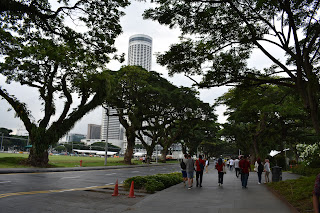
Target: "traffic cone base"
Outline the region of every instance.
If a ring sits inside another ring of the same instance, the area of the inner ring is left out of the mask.
[[[132,181],[130,189],[129,196],[127,197],[131,198],[135,198],[134,193],[134,181]]]
[[[113,192],[112,196],[119,196],[118,189],[118,180],[117,178],[114,190],[114,194]]]

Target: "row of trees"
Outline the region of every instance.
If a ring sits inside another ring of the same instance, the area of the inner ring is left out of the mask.
[[[196,0],[192,1],[186,0],[165,1],[159,0],[152,0],[160,5],[144,12],[144,17],[168,26],[180,28],[182,34],[180,43],[172,45],[168,51],[158,56],[158,62],[168,68],[170,74],[183,73],[192,79],[193,75],[203,75],[202,82],[194,82],[197,87],[213,87],[225,85],[238,85],[244,82],[254,85],[270,84],[288,87],[298,94],[305,110],[312,122],[315,131],[320,135],[319,109],[319,88],[320,33],[319,12],[320,4],[319,0],[302,1],[298,0],[277,0],[273,1],[265,0]],[[259,50],[272,65],[262,70],[247,67],[247,61],[254,49]],[[272,54],[276,51],[282,53],[284,58],[277,58]]]
[[[266,84],[253,87],[239,86],[232,89],[217,100],[217,104],[223,104],[227,106],[227,110],[225,113],[228,117],[228,122],[223,125],[223,129],[221,133],[228,143],[234,144],[240,149],[251,155],[253,163],[257,157],[266,158],[271,150],[284,150],[289,148],[294,154],[297,163],[300,154],[297,149],[297,144],[312,144],[316,143],[320,140],[312,127],[311,121],[307,119],[307,114],[303,107],[299,96],[291,90],[285,87],[275,86]],[[286,153],[282,151],[282,156]]]
[[[189,148],[191,152],[195,153],[198,145],[202,142],[202,137],[206,134],[208,125],[216,125],[214,135],[219,129],[216,123],[216,116],[213,112],[213,108],[208,104],[204,103],[197,98],[197,92],[189,88],[175,86],[155,72],[148,72],[140,67],[132,66],[127,66],[113,73],[114,81],[110,97],[106,100],[105,104],[117,110],[120,122],[126,131],[127,143],[127,149],[125,155],[125,162],[130,164],[136,139],[137,137],[147,151],[147,156],[151,157],[155,147],[159,143],[162,147],[162,159],[165,161],[168,151],[172,144],[183,141]],[[151,143],[146,142],[144,135],[151,139]],[[189,141],[194,147],[190,145],[185,141]],[[201,137],[196,134],[202,134]]]
[[[7,83],[16,82],[33,88],[39,92],[39,98],[43,107],[43,117],[36,122],[26,104],[17,99],[13,94],[1,86],[0,95],[11,105],[17,116],[22,120],[29,135],[32,146],[28,160],[32,166],[46,166],[48,162],[48,147],[55,144],[67,132],[88,112],[103,104],[117,109],[120,120],[125,129],[128,142],[127,150],[124,161],[130,165],[136,138],[139,138],[150,156],[156,144],[160,144],[163,148],[163,157],[167,154],[169,147],[175,142],[184,140],[186,145],[196,142],[201,142],[197,135],[201,131],[205,131],[205,126],[216,120],[213,110],[208,104],[204,104],[196,97],[197,93],[193,90],[188,88],[178,88],[163,78],[157,72],[147,72],[139,67],[125,67],[118,71],[114,72],[105,68],[111,58],[122,60],[123,57],[115,55],[114,39],[121,33],[120,18],[123,14],[120,10],[128,5],[128,1],[87,0],[71,1],[58,1],[53,7],[48,1],[21,1],[7,0],[1,2],[0,53],[4,60],[0,61],[0,73],[5,76]],[[78,26],[86,26],[84,31],[65,23],[71,20]],[[56,108],[56,102],[59,98],[65,103],[62,109]],[[152,143],[148,145],[144,139],[144,134],[152,139]]]
[[[282,149],[287,145],[295,151],[295,143],[319,143],[316,135],[320,135],[320,117],[319,112],[320,82],[319,76],[320,24],[319,20],[320,0],[301,1],[297,0],[208,0],[178,0],[172,1],[152,0],[159,5],[144,12],[144,18],[157,21],[161,24],[171,27],[178,27],[182,33],[180,42],[172,45],[168,51],[159,55],[157,61],[169,69],[169,74],[182,73],[194,81],[195,86],[202,88],[218,87],[223,85],[238,86],[220,98],[219,102],[228,106],[229,123],[224,125],[223,135],[242,149],[247,150],[254,156],[265,155],[271,147]],[[247,62],[254,50],[259,50],[264,56],[264,61],[270,61],[271,65],[263,70],[248,67]],[[193,78],[194,74],[202,76],[202,80],[198,82]],[[284,56],[278,59],[274,53],[280,53]],[[310,130],[310,120],[314,130]]]
[[[53,7],[47,0],[27,1],[3,0],[0,4],[0,41],[0,54],[3,59],[0,63],[0,74],[6,77],[7,83],[15,82],[32,87],[40,93],[39,97],[43,105],[43,117],[36,122],[25,104],[0,85],[0,94],[12,107],[25,126],[33,146],[28,160],[31,165],[46,166],[48,162],[47,148],[73,127],[75,123],[87,113],[102,104],[107,104],[117,109],[121,123],[126,129],[128,145],[125,161],[130,164],[135,137],[140,138],[144,144],[142,135],[147,135],[154,140],[149,149],[146,143],[148,154],[156,142],[165,148],[174,141],[182,140],[192,151],[201,143],[203,147],[220,147],[221,141],[207,135],[215,135],[218,127],[213,121],[212,109],[195,98],[195,91],[185,88],[175,88],[155,73],[145,74],[137,68],[131,67],[124,68],[117,72],[111,72],[104,68],[111,59],[123,60],[123,56],[115,55],[114,39],[121,33],[120,18],[123,14],[122,9],[130,4],[127,0],[99,0],[57,1]],[[193,74],[203,75],[202,81],[194,84],[200,88],[227,85],[260,85],[269,84],[287,87],[289,91],[298,94],[305,112],[297,115],[305,116],[300,122],[305,124],[306,117],[310,117],[316,134],[320,134],[319,115],[319,46],[320,24],[318,19],[320,2],[316,0],[309,1],[269,0],[221,0],[202,1],[177,0],[173,1],[152,0],[160,5],[145,12],[144,17],[172,27],[178,26],[182,32],[181,42],[171,46],[170,50],[158,57],[158,62],[169,69],[170,74],[183,73],[191,78]],[[257,129],[247,126],[239,126],[238,139],[249,133],[254,137],[251,141],[256,156],[263,148],[259,147],[261,131],[271,117],[278,118],[278,112],[269,114],[260,108],[260,112],[251,118]],[[247,67],[246,62],[254,48],[259,49],[273,64],[262,71]],[[276,59],[267,47],[269,44],[283,52],[285,60]],[[57,109],[55,103],[58,98],[64,100],[64,106],[61,111]],[[284,113],[276,126],[287,125]],[[284,126],[281,138],[288,140],[286,135],[290,129]],[[251,93],[243,91],[245,96],[258,97],[259,93]],[[79,27],[72,27],[66,23],[70,21]],[[180,100],[189,100],[179,105]],[[74,106],[76,99],[79,105]],[[235,112],[229,115],[236,116]],[[230,101],[225,97],[225,102]],[[167,97],[162,95],[168,93]]]

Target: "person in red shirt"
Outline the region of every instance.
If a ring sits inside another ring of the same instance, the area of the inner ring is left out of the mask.
[[[319,213],[320,211],[319,201],[320,191],[320,173],[319,173],[316,178],[313,192],[313,201],[314,213]]]
[[[205,162],[206,161],[202,160],[202,155],[199,155],[199,159],[195,161],[197,162],[195,162],[196,168],[196,187],[200,186],[201,187],[202,187],[203,173],[203,171],[205,166]],[[200,183],[199,180],[199,176],[200,178]]]
[[[247,183],[249,175],[250,167],[250,162],[248,160],[247,156],[243,156],[245,157],[241,160],[240,159],[239,165],[241,172],[241,176],[242,188],[247,188]]]
[[[225,164],[224,164],[222,159],[220,158],[219,158],[217,163],[215,167],[218,171],[218,184],[220,187],[223,183],[223,178],[225,170]]]

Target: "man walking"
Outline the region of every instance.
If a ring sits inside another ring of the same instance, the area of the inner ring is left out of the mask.
[[[202,160],[202,155],[199,155],[199,159],[197,160],[196,161],[196,187],[200,186],[201,188],[202,186],[203,172],[205,164],[205,162],[206,161]],[[200,178],[200,183],[199,180],[199,176]]]
[[[242,188],[247,188],[247,183],[249,175],[250,167],[250,162],[248,160],[247,156],[244,156],[244,159],[240,161],[239,165],[241,170],[242,170],[242,175],[241,179],[242,183]]]
[[[193,185],[194,169],[194,160],[192,159],[190,154],[188,154],[188,159],[186,161],[186,169],[188,181],[188,189],[191,189]]]
[[[184,154],[184,159],[181,159],[180,167],[181,167],[182,174],[184,185],[185,187],[186,185],[186,183],[188,179],[187,180],[186,166],[187,156],[188,158],[187,154]]]

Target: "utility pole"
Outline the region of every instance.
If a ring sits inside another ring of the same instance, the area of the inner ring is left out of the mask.
[[[156,145],[156,163],[158,163],[158,145]]]
[[[108,156],[107,158],[108,146],[108,139],[109,125],[109,121],[110,117],[109,116],[110,108],[109,105],[106,111],[107,111],[107,131],[106,138],[105,153],[105,160],[104,164],[106,167],[107,163],[107,160]]]
[[[4,135],[4,133],[2,133],[1,142],[0,151],[2,151],[2,147]]]

